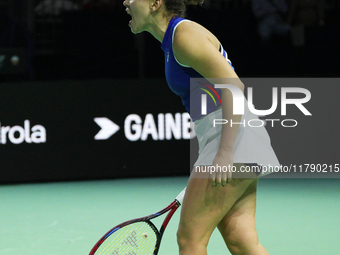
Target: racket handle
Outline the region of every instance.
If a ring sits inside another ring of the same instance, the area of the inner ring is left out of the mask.
[[[176,199],[180,206],[182,204],[186,189],[185,187],[181,192],[176,198]]]

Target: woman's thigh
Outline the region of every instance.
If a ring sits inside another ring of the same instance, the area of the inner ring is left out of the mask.
[[[253,250],[255,246],[259,245],[258,235],[257,234],[255,222],[256,202],[256,196],[258,179],[251,183],[242,195],[234,204],[218,225],[218,228],[225,241],[227,245],[230,250],[237,249],[241,249],[245,252]]]
[[[213,187],[210,180],[210,173],[202,173],[192,172],[188,184],[182,207],[179,228],[179,236],[195,242],[202,242],[207,244],[212,233],[217,226],[226,215],[236,202],[243,194],[247,188],[256,179],[250,178],[234,178],[224,187]],[[236,164],[238,168],[241,166]]]

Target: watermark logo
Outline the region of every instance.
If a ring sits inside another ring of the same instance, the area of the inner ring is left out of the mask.
[[[296,106],[304,115],[313,115],[302,105],[308,102],[311,98],[311,94],[308,90],[304,88],[290,87],[282,87],[281,90],[281,115],[287,115],[287,105],[292,104]],[[236,86],[227,84],[215,84],[214,87],[217,88],[228,89],[232,93],[233,99],[233,114],[238,115],[244,115],[244,102],[245,98],[243,93],[241,89]],[[264,110],[257,110],[253,105],[253,87],[247,88],[248,98],[247,98],[249,110],[254,114],[264,116],[269,115],[275,112],[278,106],[278,88],[273,86],[272,91],[272,105],[270,109]],[[202,94],[201,97],[201,114],[206,116],[206,94]],[[298,93],[306,96],[303,98],[293,99],[287,98],[287,93]],[[222,104],[220,97],[214,88],[208,85],[204,84],[206,86],[212,89],[216,94],[222,106]],[[199,89],[203,90],[209,94],[213,99],[216,106],[216,101],[209,91],[205,89],[199,88]]]
[[[202,115],[206,115],[207,113],[207,95],[208,94],[211,97],[214,102],[215,106],[217,106],[217,103],[214,97],[211,93],[210,91],[205,88],[199,87],[199,89],[205,92],[208,93],[206,94],[202,94],[201,97],[201,113]],[[220,103],[221,106],[222,104],[222,102],[220,96],[216,90],[211,86],[207,84],[203,83],[201,83],[201,84],[209,89],[215,94],[218,99]]]
[[[253,88],[249,86],[246,90],[247,94],[247,99],[242,90],[237,86],[229,84],[215,84],[211,86],[200,82],[199,84],[203,84],[216,94],[222,106],[222,103],[219,95],[215,89],[226,89],[231,92],[233,101],[233,115],[244,115],[246,111],[245,108],[254,115],[263,117],[274,113],[280,107],[280,112],[281,116],[287,116],[287,105],[294,105],[304,116],[312,116],[312,113],[303,105],[311,100],[311,94],[309,90],[299,87],[271,87],[271,104],[270,108],[261,110],[255,108],[254,103]],[[232,125],[238,124],[243,126],[247,125],[251,127],[260,127],[265,126],[268,122],[273,127],[275,122],[280,122],[283,127],[294,127],[298,125],[298,121],[294,119],[260,119],[256,118],[245,121],[234,123],[230,120],[222,119],[215,119],[213,125],[228,124]],[[207,93],[201,95],[201,116],[207,115],[207,94],[210,96],[216,105],[216,101],[212,94],[205,88],[198,87],[198,89],[205,91]],[[279,90],[280,92],[280,98],[279,95]]]

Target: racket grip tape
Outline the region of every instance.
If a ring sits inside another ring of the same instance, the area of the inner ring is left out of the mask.
[[[185,187],[181,192],[176,198],[176,199],[180,206],[182,204],[186,189]]]

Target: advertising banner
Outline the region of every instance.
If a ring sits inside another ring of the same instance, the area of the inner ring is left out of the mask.
[[[163,79],[155,80],[105,80],[14,83],[0,84],[0,183],[7,183],[118,178],[160,176],[189,175],[198,156],[198,142],[194,130],[194,126],[179,97],[172,93]],[[251,131],[263,127],[268,133],[270,142],[281,168],[275,175],[271,174],[265,177],[320,177],[324,178],[340,176],[339,145],[340,140],[338,110],[340,108],[338,88],[339,79],[242,79],[245,86],[245,108],[239,103],[233,108],[240,111],[248,110],[257,117],[239,121],[239,125],[247,126]],[[206,116],[208,108],[221,103],[215,85],[199,83],[197,98],[200,107],[196,109],[199,117]],[[220,116],[214,120],[214,126],[232,125]],[[240,147],[245,153],[251,148],[245,145]],[[235,103],[240,102],[235,95]]]
[[[129,177],[186,175],[190,172],[189,144],[190,132],[190,119],[181,103],[180,98],[173,94],[167,86],[164,80],[96,80],[92,81],[69,81],[16,83],[0,84],[0,182],[4,183],[42,181],[75,180]]]

